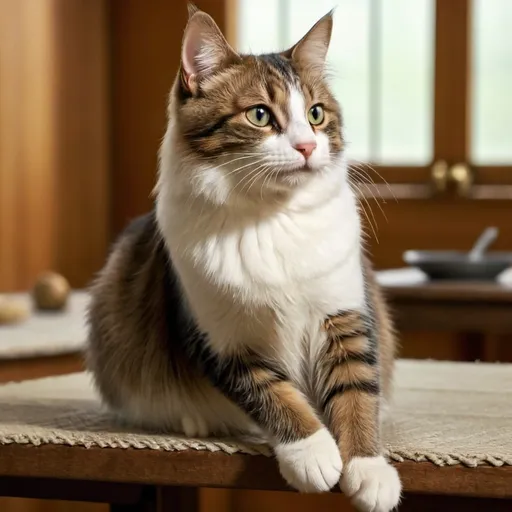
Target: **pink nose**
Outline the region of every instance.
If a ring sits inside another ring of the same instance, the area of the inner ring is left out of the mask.
[[[294,149],[301,153],[306,159],[310,157],[312,153],[317,146],[316,142],[311,142],[313,143],[301,143],[294,145]]]

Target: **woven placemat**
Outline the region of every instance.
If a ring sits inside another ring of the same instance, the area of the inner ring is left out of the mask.
[[[6,360],[57,355],[71,353],[83,350],[86,338],[85,311],[89,299],[88,294],[82,291],[75,291],[70,296],[68,304],[65,310],[61,312],[41,312],[34,310],[29,294],[12,294],[13,298],[25,302],[31,311],[30,316],[24,321],[17,324],[0,326],[0,360]]]
[[[429,461],[439,466],[461,464],[470,467],[485,464],[495,466],[512,465],[512,364],[459,363],[403,360],[398,362],[395,399],[388,424],[384,429],[384,437],[387,454],[394,461]],[[86,373],[68,375],[0,386],[0,444],[57,444],[112,448],[133,448],[175,451],[188,449],[272,455],[268,447],[247,445],[233,440],[193,439],[172,435],[153,434],[120,426],[110,414],[103,409]]]

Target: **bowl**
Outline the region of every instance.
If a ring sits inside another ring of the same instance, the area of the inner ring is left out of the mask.
[[[441,280],[493,280],[503,271],[512,266],[512,252],[492,252],[486,253],[480,258],[476,260],[469,259],[468,253],[457,251],[427,251],[409,250],[404,253],[403,258],[406,263],[420,269],[432,279]]]

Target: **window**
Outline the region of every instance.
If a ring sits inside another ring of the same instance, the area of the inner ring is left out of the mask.
[[[434,0],[391,0],[376,3],[369,0],[346,0],[337,2],[334,31],[328,57],[333,90],[342,103],[345,125],[348,156],[354,159],[389,164],[403,163],[424,165],[430,162],[432,155],[433,48],[434,34],[433,26]],[[333,1],[285,0],[266,0],[262,2],[242,0],[239,13],[238,48],[243,51],[261,53],[287,48],[300,39],[313,23],[332,8]],[[262,24],[271,23],[262,30]]]
[[[512,2],[507,0],[316,0],[238,0],[236,45],[241,51],[266,52],[288,47],[298,40],[318,18],[335,6],[335,24],[328,59],[332,75],[331,85],[343,108],[348,159],[374,164],[389,183],[416,185],[394,189],[398,194],[408,198],[429,198],[444,191],[442,179],[455,181],[452,168],[458,164],[464,166],[468,181],[456,190],[468,198],[486,199],[512,197],[512,188],[488,188],[492,184],[512,184],[512,42],[509,32],[512,25]]]
[[[512,162],[512,102],[511,98],[512,84],[512,39],[510,33],[512,26],[512,2],[508,0],[473,0],[473,21],[472,26],[473,36],[472,55],[473,79],[472,112],[473,119],[471,135],[472,139],[471,150],[471,159],[476,164],[504,164]]]

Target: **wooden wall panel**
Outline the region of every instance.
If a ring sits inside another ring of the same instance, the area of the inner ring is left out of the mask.
[[[188,17],[186,0],[112,0],[110,13],[112,54],[112,110],[113,136],[112,213],[114,234],[119,232],[131,218],[145,212],[152,207],[151,192],[155,184],[158,148],[165,129],[165,121],[168,92],[173,82],[179,66],[182,35]],[[224,2],[219,0],[195,1],[197,6],[211,14],[223,30],[225,15]]]
[[[109,505],[103,504],[76,502],[69,502],[50,500],[22,499],[16,498],[0,498],[0,510],[3,512],[109,512],[110,509]]]
[[[512,246],[512,225],[509,220],[511,208],[509,201],[479,201],[440,199],[417,201],[408,200],[390,201],[382,205],[384,215],[375,202],[371,202],[377,225],[378,243],[370,229],[366,230],[370,236],[370,250],[377,268],[394,268],[403,266],[402,253],[409,249],[420,249],[431,250],[444,249],[469,250],[481,232],[488,226],[497,226],[500,230],[500,234],[492,249],[497,250],[510,250]]]
[[[53,94],[52,35],[52,21],[50,3],[33,0],[18,2],[14,0],[0,0],[0,59],[1,64],[0,91],[0,287],[11,289],[25,285],[31,274],[51,265],[53,254],[54,225],[52,221],[54,214],[54,162],[50,135],[53,131],[51,108]]]
[[[104,0],[0,0],[0,290],[13,290],[28,287],[40,271],[50,268],[63,272],[75,286],[83,286],[101,263],[105,254],[108,226],[107,220],[109,151],[106,12]]]
[[[57,146],[55,153],[56,191],[57,200],[56,209],[57,236],[55,240],[55,259],[57,267],[74,283],[83,286],[103,264],[110,233],[109,209],[110,189],[110,90],[108,26],[108,2],[104,0],[52,0],[56,57],[58,63],[54,103],[55,139]]]

